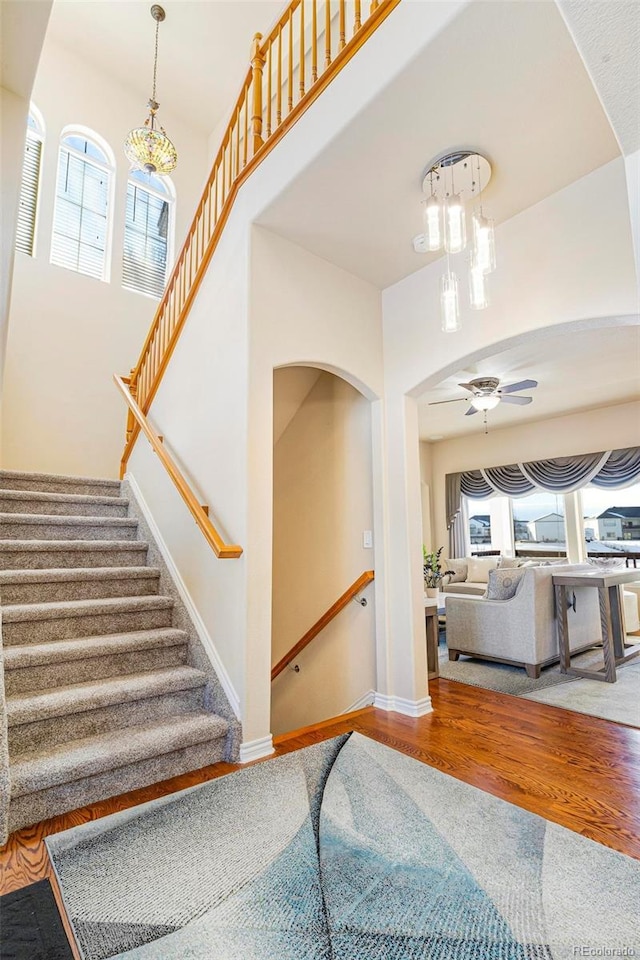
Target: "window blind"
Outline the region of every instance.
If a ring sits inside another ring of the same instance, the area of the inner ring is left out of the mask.
[[[36,214],[39,189],[42,149],[42,140],[28,131],[25,142],[16,234],[16,249],[30,256],[34,256]]]
[[[123,258],[123,288],[147,294],[160,299],[164,291],[167,262],[167,244],[169,213],[169,205],[167,201],[130,181],[127,187],[124,247]]]
[[[109,172],[61,147],[59,158],[51,258],[52,263],[98,279],[103,279],[105,270],[109,184]]]

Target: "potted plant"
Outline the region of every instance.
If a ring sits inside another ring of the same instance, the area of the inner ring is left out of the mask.
[[[423,567],[425,590],[428,597],[436,597],[443,577],[454,572],[450,570],[441,571],[440,559],[443,549],[442,545],[436,552],[428,552],[423,543]]]

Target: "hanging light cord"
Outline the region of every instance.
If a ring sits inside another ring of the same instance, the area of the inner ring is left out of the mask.
[[[157,19],[156,21],[155,42],[154,63],[153,78],[153,82],[152,99],[155,103],[156,97],[156,83],[157,71],[158,49],[159,19]]]

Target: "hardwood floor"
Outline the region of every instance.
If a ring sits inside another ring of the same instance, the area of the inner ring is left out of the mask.
[[[600,719],[442,679],[429,683],[435,712],[416,720],[369,707],[337,720],[331,720],[276,739],[276,754],[286,753],[352,729],[391,746],[446,773],[635,858],[640,859],[640,730]],[[0,895],[52,874],[43,838],[48,835],[239,769],[235,764],[219,764],[65,814],[16,832],[0,852]]]

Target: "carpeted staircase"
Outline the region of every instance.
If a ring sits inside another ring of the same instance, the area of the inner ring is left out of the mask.
[[[160,594],[161,569],[146,565],[151,543],[137,539],[139,524],[118,481],[0,472],[0,596],[10,791],[8,832],[59,813],[228,758],[231,720],[212,712],[209,675],[193,666],[193,638],[186,630],[174,628],[176,596]],[[184,626],[184,612],[177,621]]]

